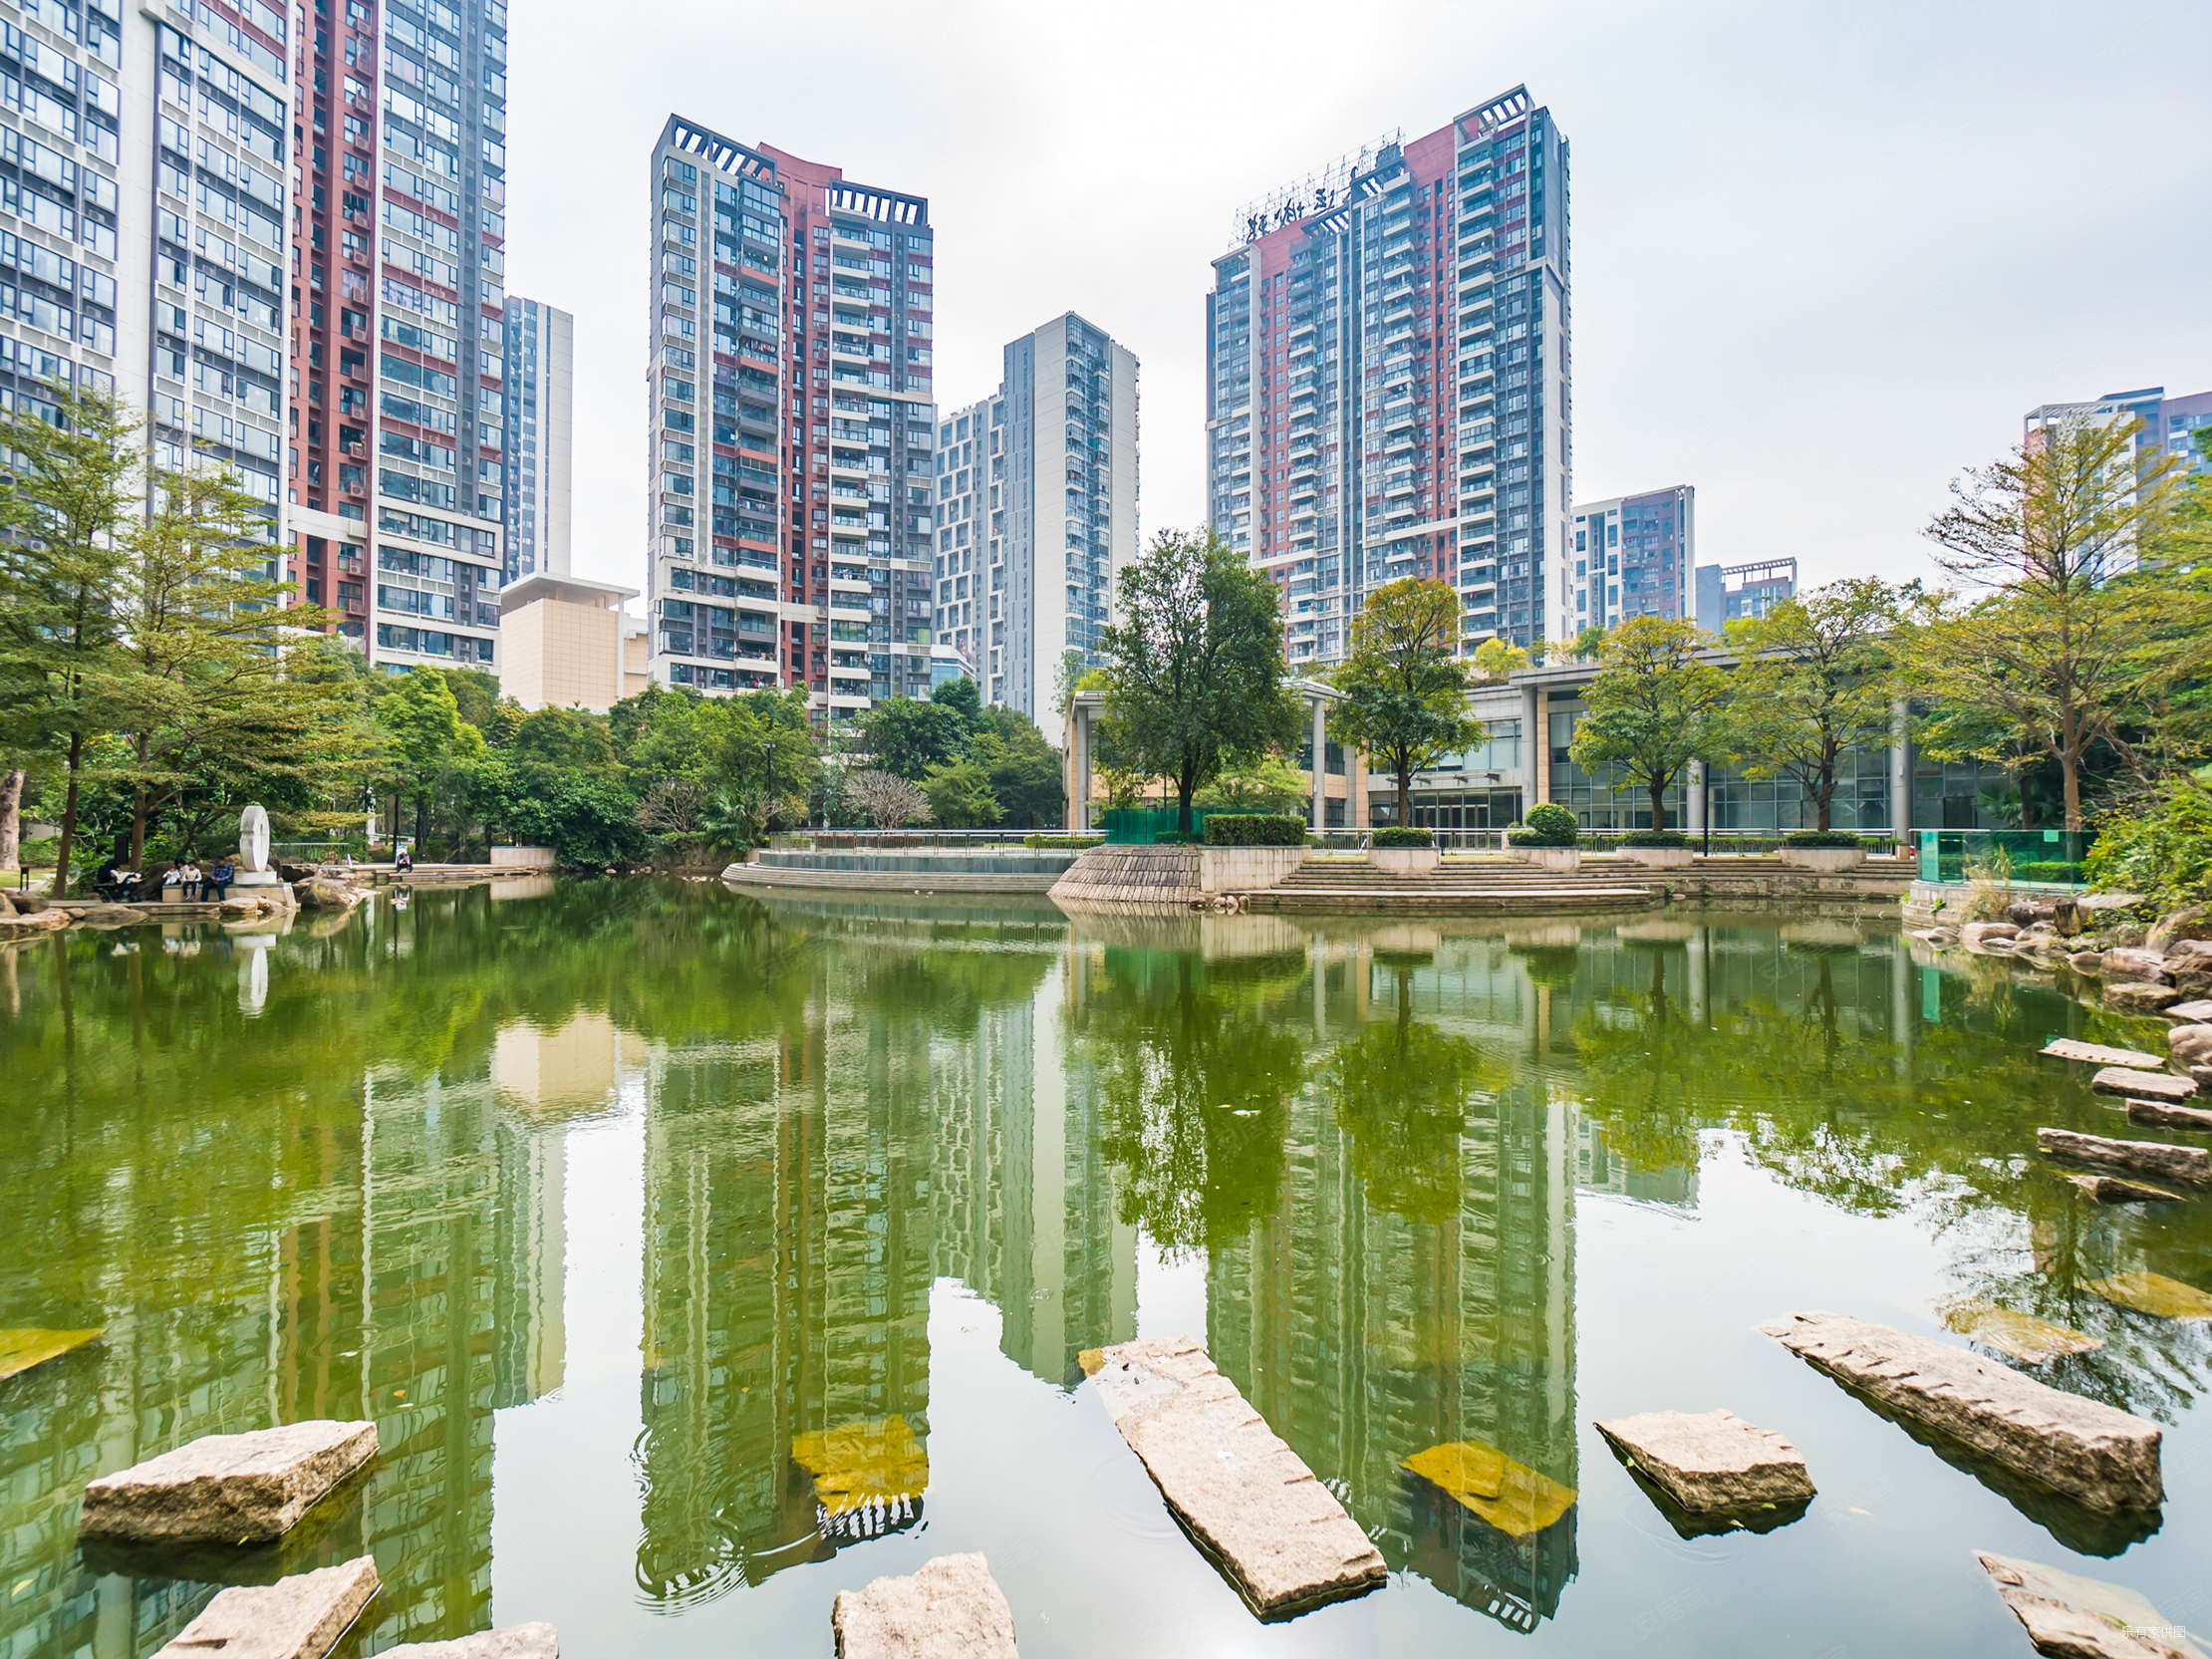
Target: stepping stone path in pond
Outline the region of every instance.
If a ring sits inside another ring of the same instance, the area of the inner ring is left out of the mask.
[[[1754,1426],[1724,1408],[1696,1415],[1667,1410],[1596,1422],[1597,1429],[1646,1476],[1686,1510],[1702,1513],[1801,1502],[1816,1495],[1800,1453],[1780,1434]]]
[[[1976,1550],[1976,1556],[2008,1608],[2018,1617],[2039,1653],[2078,1659],[2206,1659],[2205,1650],[2187,1637],[2183,1627],[2165,1618],[2152,1603],[2131,1589],[2026,1560]]]
[[[2132,1123],[2205,1132],[2212,1132],[2212,1110],[2139,1099],[2128,1099],[2125,1104],[2126,1115]]]
[[[262,1542],[282,1535],[321,1496],[373,1456],[379,1447],[375,1423],[316,1420],[242,1434],[211,1436],[87,1485],[79,1534],[149,1541]]]
[[[2042,1055],[2103,1066],[2112,1066],[2155,1071],[2164,1065],[2163,1056],[2064,1038],[2051,1040],[2041,1051]]]
[[[1142,1339],[1082,1355],[1116,1426],[1191,1531],[1226,1567],[1254,1609],[1264,1618],[1370,1590],[1384,1582],[1388,1571],[1380,1553],[1333,1496],[1215,1366],[1196,1338]]]
[[[2162,1143],[2117,1140],[2045,1126],[2037,1131],[2038,1151],[2048,1156],[2087,1167],[2149,1177],[2177,1186],[2200,1189],[2212,1186],[2212,1153],[2202,1148],[2175,1146]]]
[[[403,1645],[385,1650],[379,1659],[559,1659],[557,1628],[551,1623],[533,1622],[471,1634],[454,1640]]]
[[[90,1342],[101,1336],[104,1328],[80,1330],[56,1330],[36,1328],[0,1329],[0,1380],[10,1377]]]
[[[1972,1301],[1957,1303],[1944,1310],[1945,1323],[1952,1331],[2028,1365],[2040,1365],[2055,1357],[2094,1351],[2103,1347],[2103,1340],[2036,1317],[1984,1302]]]
[[[877,1578],[862,1589],[838,1592],[833,1604],[832,1621],[838,1659],[1017,1659],[1012,1611],[979,1552],[935,1557],[910,1576]]]
[[[2212,1320],[2212,1294],[2156,1272],[2138,1271],[2085,1281],[2082,1286],[2109,1303],[2154,1316],[2179,1321]]]
[[[2101,1403],[2061,1391],[1963,1348],[1831,1313],[1797,1313],[1759,1327],[1819,1369],[1888,1408],[1964,1443],[2002,1464],[2101,1512],[2156,1508],[2163,1498],[2159,1426]]]
[[[2198,1093],[2194,1081],[2169,1073],[2108,1067],[2096,1072],[2090,1082],[2094,1092],[2155,1099],[2175,1103],[2186,1101]]]
[[[343,1564],[286,1577],[271,1585],[230,1587],[219,1592],[196,1617],[153,1657],[162,1659],[322,1659],[349,1628],[380,1586],[374,1559],[366,1555]]]

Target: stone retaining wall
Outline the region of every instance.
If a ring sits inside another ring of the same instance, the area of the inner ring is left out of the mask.
[[[1223,894],[1251,892],[1271,888],[1306,863],[1306,847],[1102,846],[1086,850],[1049,890],[1055,903],[1068,907],[1115,910],[1185,908]]]

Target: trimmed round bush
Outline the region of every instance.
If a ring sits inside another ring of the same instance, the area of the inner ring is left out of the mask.
[[[1508,838],[1511,845],[1541,847],[1573,847],[1578,840],[1578,826],[1571,811],[1561,805],[1546,802],[1530,809],[1522,826],[1510,830]]]
[[[1796,848],[1828,849],[1832,848],[1855,849],[1862,846],[1860,838],[1853,834],[1837,831],[1800,830],[1783,837],[1783,845]]]
[[[1371,835],[1371,846],[1377,848],[1429,848],[1435,845],[1433,830],[1415,826],[1390,825],[1376,828]]]
[[[1307,840],[1308,826],[1303,818],[1284,815],[1239,814],[1215,814],[1207,817],[1204,827],[1204,843],[1213,846],[1300,846]]]
[[[1680,831],[1670,830],[1633,830],[1625,833],[1619,837],[1619,845],[1634,848],[1687,848],[1692,844],[1688,835]]]

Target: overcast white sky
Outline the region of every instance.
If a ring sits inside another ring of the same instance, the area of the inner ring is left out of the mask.
[[[2161,383],[2174,395],[2212,386],[2212,3],[2177,3],[1434,4],[1373,0],[1072,4],[528,0],[511,11],[509,284],[576,315],[575,573],[637,587],[644,565],[649,154],[672,110],[745,142],[768,141],[870,183],[928,195],[937,238],[937,393],[946,409],[995,388],[1003,342],[1070,308],[1111,332],[1141,359],[1143,532],[1204,522],[1202,299],[1241,205],[1395,128],[1412,138],[1518,83],[1550,109],[1572,146],[1574,485],[1583,500],[1688,481],[1698,489],[1701,563],[1796,555],[1810,585],[1855,573],[1929,574],[1918,531],[1958,470],[2018,441],[2021,415],[2039,403]]]

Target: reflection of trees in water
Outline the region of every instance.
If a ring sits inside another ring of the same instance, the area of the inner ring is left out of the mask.
[[[1976,961],[1963,980],[1900,986],[1891,975],[1917,972],[1903,951],[1792,946],[1765,953],[1710,949],[1710,942],[1751,930],[1714,930],[1702,940],[1706,1019],[1687,1006],[1694,946],[1586,954],[1572,1029],[1582,1066],[1583,1107],[1617,1155],[1647,1170],[1693,1161],[1701,1128],[1737,1130],[1753,1160],[1790,1187],[1865,1216],[1908,1215],[1950,1245],[1956,1299],[1987,1301],[2103,1338],[2101,1352],[2052,1362],[2041,1373],[2058,1384],[2129,1410],[2170,1420],[2212,1382],[2204,1330],[2121,1311],[2081,1287],[2090,1280],[2144,1265],[2201,1285],[2212,1273],[2212,1230],[2202,1205],[2174,1206],[2157,1215],[2095,1205],[2035,1154],[2035,1128],[2046,1124],[2137,1139],[2157,1134],[2123,1122],[2085,1090],[2085,1072],[2039,1056],[2045,1039],[2060,1032],[2122,1039],[2080,1008],[2004,970],[2001,984]],[[1925,1018],[1920,995],[1951,985],[1940,1021]]]

